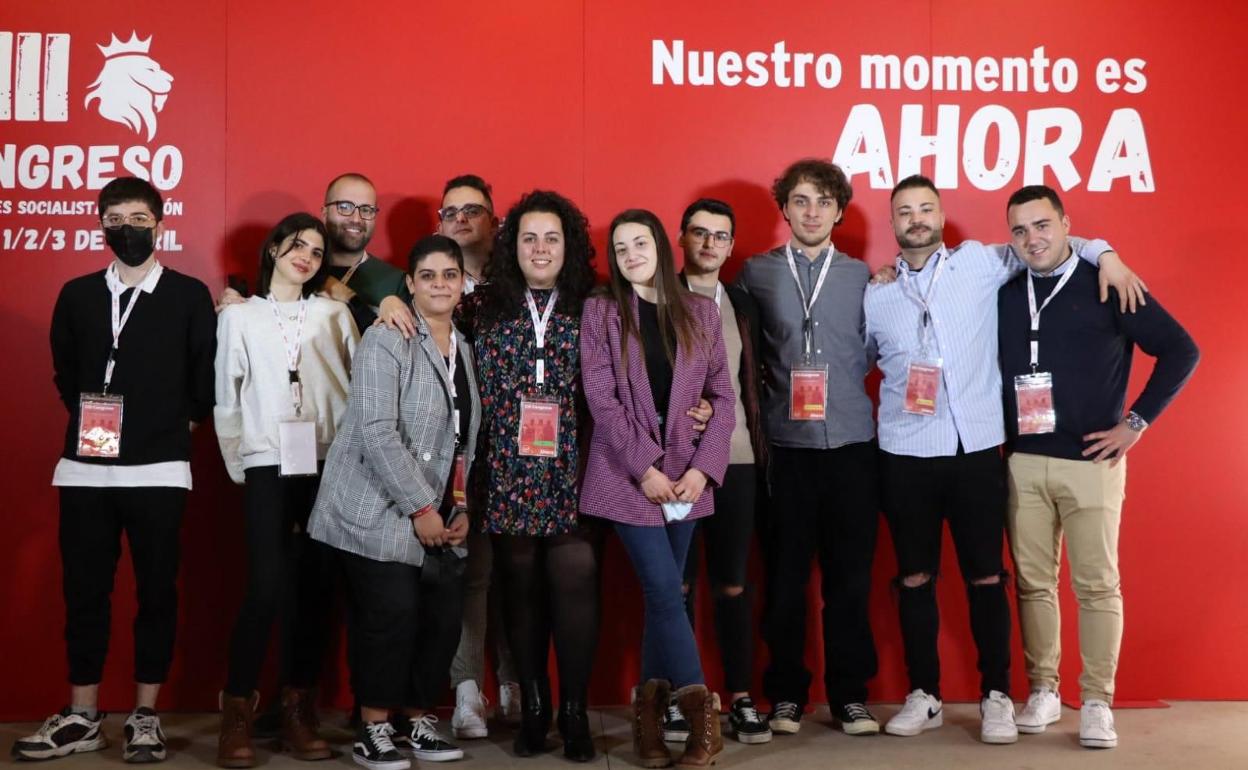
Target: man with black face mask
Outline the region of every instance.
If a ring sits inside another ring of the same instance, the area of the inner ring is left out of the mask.
[[[190,483],[191,429],[213,411],[216,322],[211,297],[204,283],[163,266],[153,254],[162,231],[162,197],[148,182],[128,176],[111,181],[100,191],[98,207],[106,241],[117,258],[105,269],[71,280],[62,288],[53,313],[51,335],[54,380],[69,416],[63,451],[51,481],[60,491],[59,537],[66,608],[66,638],[71,690],[69,705],[46,720],[37,732],[16,742],[11,753],[20,759],[47,759],[106,747],[97,694],[109,643],[110,601],[123,530],[129,543],[137,590],[138,614],[134,624],[136,709],[125,721],[123,758],[128,762],[154,762],[166,758],[166,740],[153,707],[173,656],[176,623],[180,527]]]

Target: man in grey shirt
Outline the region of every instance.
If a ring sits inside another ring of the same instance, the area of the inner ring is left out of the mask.
[[[837,165],[818,159],[804,159],[790,165],[772,187],[773,197],[791,228],[791,238],[784,245],[746,261],[737,282],[757,302],[761,321],[764,425],[770,446],[771,515],[760,531],[767,563],[767,602],[763,632],[771,656],[764,678],[764,691],[773,705],[770,722],[773,733],[796,733],[808,698],[811,674],[805,666],[806,594],[812,556],[818,555],[822,576],[825,683],[832,714],[847,734],[878,734],[879,724],[866,708],[867,683],[877,672],[877,658],[868,616],[868,599],[878,523],[875,434],[872,403],[863,386],[869,366],[864,343],[863,293],[870,276],[866,264],[836,250],[830,238],[853,194],[849,183]]]

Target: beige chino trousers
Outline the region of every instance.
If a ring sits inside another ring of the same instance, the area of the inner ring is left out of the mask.
[[[1032,688],[1047,687],[1058,690],[1061,649],[1061,630],[1058,585],[1062,541],[1066,541],[1072,585],[1079,607],[1078,619],[1082,672],[1079,680],[1082,700],[1099,699],[1113,703],[1114,683],[1123,628],[1123,612],[1118,563],[1118,545],[1121,511],[1125,497],[1126,459],[1111,468],[1108,461],[1096,463],[1015,452],[1008,460],[1009,500],[1007,519],[1009,539],[1017,574],[1018,601],[1026,670]]]

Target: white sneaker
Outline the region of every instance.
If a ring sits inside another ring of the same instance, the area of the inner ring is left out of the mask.
[[[1018,715],[1016,721],[1017,729],[1020,733],[1029,734],[1039,734],[1045,732],[1047,726],[1060,720],[1062,707],[1060,699],[1056,692],[1046,687],[1042,687],[1032,691],[1022,711]]]
[[[1117,746],[1117,738],[1112,711],[1108,703],[1102,700],[1093,699],[1084,701],[1081,708],[1080,719],[1080,744],[1087,748],[1113,748]]]
[[[489,703],[475,682],[467,678],[455,688],[455,711],[451,716],[451,734],[458,738],[487,738],[491,731],[485,724],[485,708]]]
[[[500,683],[497,716],[509,725],[518,725],[521,720],[521,712],[522,706],[520,686],[518,682],[509,681]]]
[[[923,731],[940,727],[943,723],[943,712],[942,701],[917,688],[908,695],[902,709],[886,723],[885,732],[892,735],[903,736],[915,736]]]
[[[981,741],[988,744],[1009,744],[1016,743],[1018,739],[1018,732],[1015,722],[1015,707],[1008,695],[993,689],[989,695],[981,700]]]

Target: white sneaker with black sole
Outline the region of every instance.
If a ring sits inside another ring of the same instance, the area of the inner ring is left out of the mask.
[[[846,734],[855,736],[872,735],[878,734],[880,730],[880,724],[863,703],[849,703],[831,710],[834,718],[840,725],[842,731]]]
[[[410,770],[411,762],[400,753],[395,746],[392,739],[395,733],[394,727],[387,721],[380,722],[362,722],[358,729],[353,748],[353,758],[356,763],[373,770]]]
[[[509,725],[516,726],[520,724],[521,720],[522,699],[520,686],[518,682],[511,681],[500,684],[498,705],[496,717]]]
[[[768,719],[769,726],[773,733],[780,734],[795,734],[801,729],[802,707],[794,702],[785,701],[774,704]]]
[[[943,706],[940,700],[920,689],[915,689],[907,697],[902,709],[886,723],[885,732],[891,735],[907,737],[919,735],[923,731],[937,728],[943,725]]]
[[[474,680],[467,680],[456,686],[456,706],[451,719],[452,735],[458,739],[477,739],[489,737],[486,719],[488,702]]]
[[[981,702],[981,742],[998,745],[1016,743],[1018,739],[1018,732],[1015,722],[1015,706],[1009,695],[993,689]]]
[[[687,741],[690,728],[676,701],[671,699],[663,715],[662,725],[663,741],[673,743],[683,743]]]
[[[104,713],[100,711],[94,721],[80,713],[73,712],[66,706],[62,711],[47,718],[35,733],[17,740],[11,748],[11,755],[14,759],[27,760],[43,760],[66,756],[73,753],[96,751],[106,748],[108,744],[101,731]]]
[[[1091,699],[1083,702],[1080,715],[1080,745],[1086,748],[1097,748],[1104,749],[1116,747],[1118,742],[1112,711],[1109,704],[1105,700]]]
[[[1058,722],[1061,718],[1062,708],[1059,696],[1051,689],[1042,687],[1032,691],[1024,707],[1016,718],[1016,725],[1019,732],[1026,734],[1037,734],[1044,733],[1048,725]]]
[[[396,738],[396,742],[407,746],[415,759],[433,762],[444,762],[462,759],[464,755],[463,750],[444,738],[436,729],[437,717],[429,712],[419,717],[411,717],[408,721],[408,728]]]
[[[123,760],[128,763],[151,763],[164,761],[167,755],[166,740],[159,718],[153,709],[141,706],[128,716],[124,724],[124,737]]]

